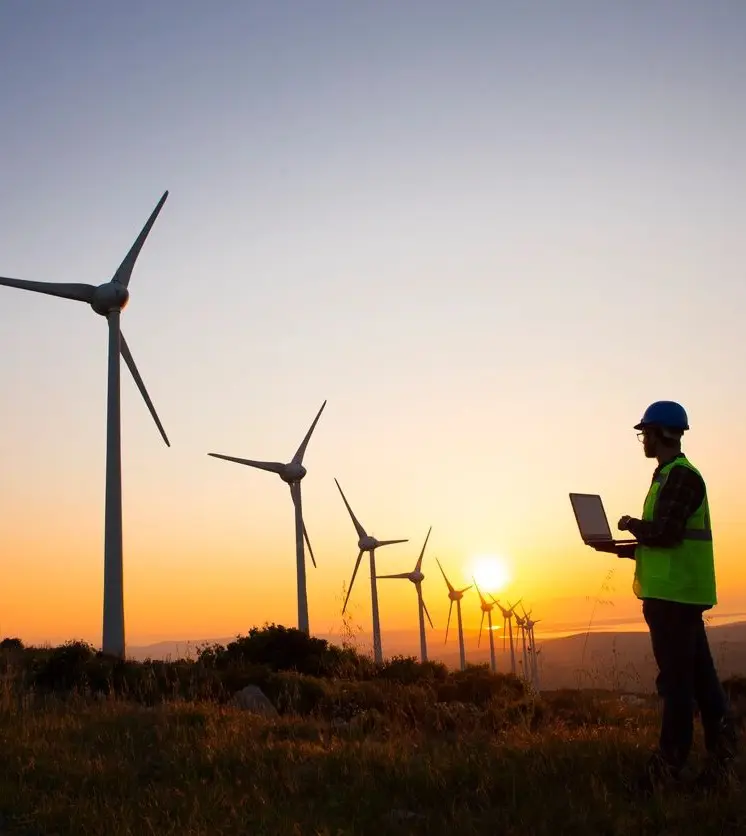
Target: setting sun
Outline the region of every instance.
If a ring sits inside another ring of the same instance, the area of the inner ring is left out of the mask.
[[[471,573],[480,589],[490,592],[498,592],[505,588],[510,581],[510,572],[505,560],[497,555],[479,555],[473,559]]]

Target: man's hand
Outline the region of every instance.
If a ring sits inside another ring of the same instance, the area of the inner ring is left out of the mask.
[[[635,555],[636,543],[624,543],[616,544],[612,542],[603,542],[599,543],[592,543],[588,544],[597,551],[613,554],[620,558],[635,559]]]
[[[628,515],[623,515],[619,520],[617,524],[618,529],[622,531],[629,531],[629,522],[633,519]]]
[[[589,543],[590,546],[597,551],[615,554],[617,553],[617,546],[611,541],[606,542],[599,542]]]

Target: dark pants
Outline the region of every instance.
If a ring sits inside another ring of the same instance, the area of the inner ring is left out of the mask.
[[[659,747],[660,755],[675,769],[681,768],[689,755],[693,738],[694,706],[698,706],[704,731],[706,749],[715,756],[727,756],[731,729],[727,728],[729,711],[726,697],[717,675],[708,642],[703,619],[704,607],[655,599],[644,599],[643,614],[650,631],[653,651],[659,670],[657,689],[663,700],[663,713]]]

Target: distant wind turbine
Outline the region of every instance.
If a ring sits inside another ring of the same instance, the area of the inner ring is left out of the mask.
[[[506,637],[509,637],[511,662],[511,673],[516,676],[516,664],[512,624],[512,620],[515,615],[514,610],[517,604],[507,608],[503,607],[497,599],[490,595],[490,597],[497,605],[501,611],[503,616],[503,653],[505,650],[505,643]]]
[[[128,286],[135,263],[149,233],[168,196],[166,190],[119,267],[110,281],[97,286],[79,283],[51,283],[0,277],[1,285],[88,303],[96,314],[106,317],[108,324],[108,370],[104,565],[103,623],[102,652],[124,658],[125,648],[123,577],[122,495],[121,482],[121,410],[120,387],[120,355],[124,360],[166,444],[170,444],[120,328],[120,316],[129,299]]]
[[[483,596],[474,578],[473,577],[475,587],[479,596],[482,614],[479,631],[478,648],[481,643],[481,636],[485,618],[486,615],[488,622],[488,628],[490,647],[490,660],[491,672],[496,673],[496,664],[493,629],[492,618],[492,610],[496,604],[487,602]]]
[[[528,633],[529,645],[529,652],[531,675],[532,681],[534,688],[538,690],[539,686],[539,677],[537,651],[535,641],[534,628],[535,624],[539,623],[542,619],[532,620],[530,617],[532,610],[527,613],[522,605],[524,616],[524,621],[525,629]]]
[[[375,560],[375,550],[380,547],[392,544],[408,542],[407,539],[384,540],[380,541],[367,533],[353,512],[336,478],[335,482],[350,516],[358,536],[358,543],[359,551],[352,576],[343,607],[342,612],[345,612],[360,563],[364,552],[369,552],[372,607],[373,636],[374,658],[379,665],[383,660],[377,590]]]
[[[514,615],[520,633],[522,645],[522,667],[524,680],[528,681],[530,678],[530,674],[528,662],[526,636],[526,632],[524,619],[516,613]]]
[[[439,561],[435,560],[437,562],[448,588],[448,594],[450,601],[448,619],[445,638],[447,644],[448,633],[453,605],[456,602],[457,612],[458,636],[459,641],[460,661],[460,669],[464,670],[466,665],[465,660],[465,649],[462,622],[461,603],[464,593],[470,589],[471,585],[459,590],[455,589],[448,579]]]
[[[251,460],[215,453],[209,453],[210,456],[274,473],[289,485],[291,497],[294,504],[298,607],[298,629],[309,634],[309,622],[304,545],[305,538],[314,567],[316,563],[303,519],[301,493],[301,481],[308,472],[303,465],[303,459],[312,434],[327,402],[325,400],[293,457],[289,463],[272,462]]]
[[[407,579],[415,585],[418,598],[418,610],[420,637],[420,645],[421,661],[424,662],[428,661],[425,625],[424,619],[426,615],[432,629],[433,625],[430,615],[424,602],[421,585],[425,577],[421,570],[424,554],[431,531],[430,527],[415,567],[413,571],[404,573],[385,575],[379,575],[378,579]]]

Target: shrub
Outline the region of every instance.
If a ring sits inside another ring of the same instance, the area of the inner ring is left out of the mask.
[[[70,691],[85,688],[88,683],[86,672],[87,663],[96,655],[93,647],[84,641],[70,641],[54,649],[39,666],[34,673],[33,682],[40,690],[52,692]]]
[[[523,698],[528,693],[524,682],[511,674],[492,674],[486,665],[470,665],[463,671],[456,671],[451,673],[446,681],[438,686],[438,701],[462,702],[483,705],[495,699],[512,701]]]
[[[399,655],[386,660],[379,667],[377,673],[378,678],[406,685],[426,683],[444,682],[448,676],[448,668],[441,662],[419,662],[415,657]]]

